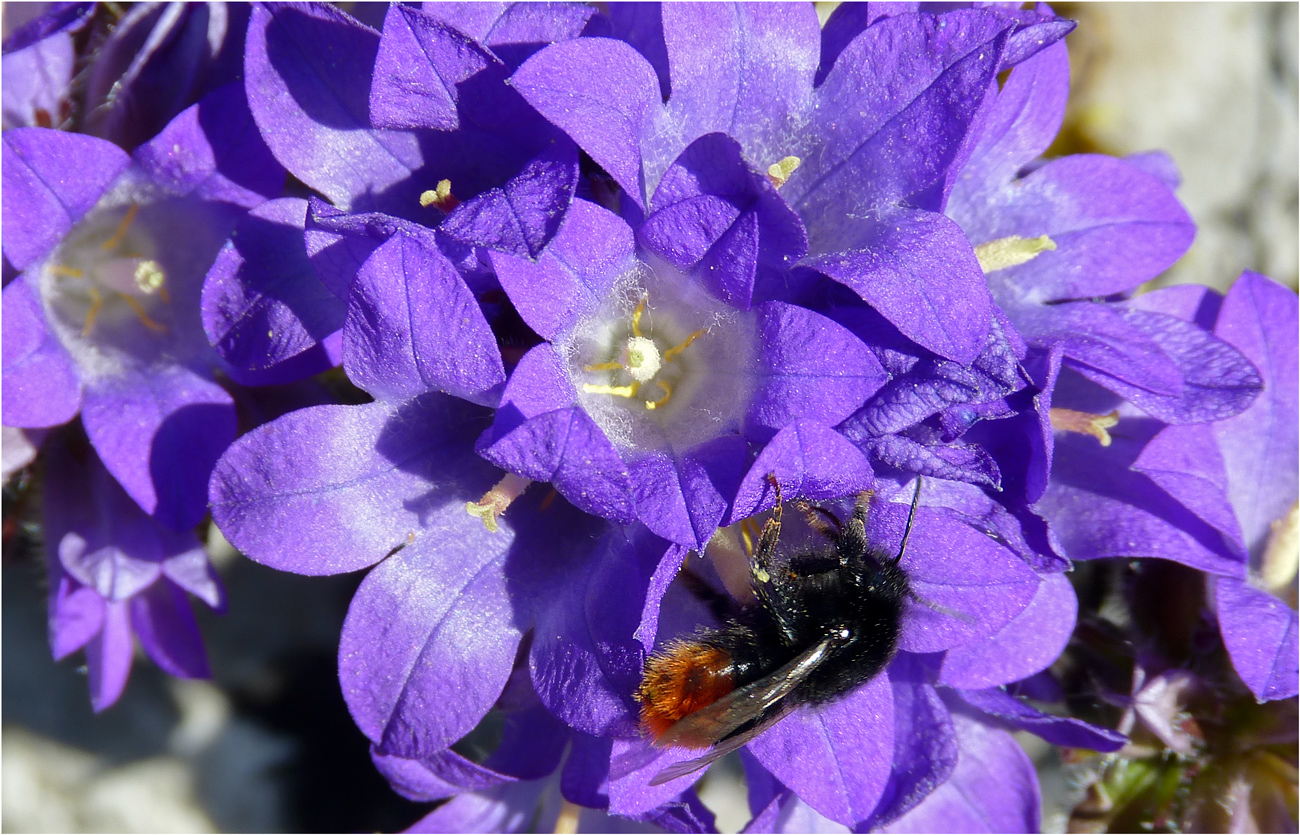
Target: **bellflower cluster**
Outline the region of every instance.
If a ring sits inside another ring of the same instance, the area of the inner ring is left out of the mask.
[[[608,16],[511,19],[488,26],[452,9],[390,9],[381,36],[325,8],[269,7],[253,12],[246,65],[251,107],[278,160],[325,196],[277,217],[259,210],[298,251],[255,243],[255,211],[209,274],[205,325],[222,353],[250,370],[275,368],[318,350],[325,368],[332,352],[373,403],[303,409],[248,433],[218,463],[210,488],[215,522],[251,558],[305,575],[375,567],[354,597],[339,650],[343,692],[381,770],[409,798],[457,797],[424,822],[429,827],[504,825],[556,778],[567,803],[681,829],[712,825],[690,787],[698,773],[652,786],[655,775],[690,752],[652,749],[640,735],[633,693],[647,654],[709,619],[688,579],[744,597],[740,523],[772,507],[771,473],[789,495],[831,502],[875,486],[871,538],[885,551],[898,549],[912,473],[995,489],[1001,478],[996,454],[961,438],[982,420],[1024,416],[1041,435],[1037,388],[1019,366],[1027,347],[991,299],[977,255],[959,226],[940,212],[998,75],[1071,28],[1049,13],[841,14],[823,31],[809,7],[614,7]],[[1069,638],[1075,603],[1058,554],[1034,552],[1012,510],[944,508],[945,487],[934,481],[903,562],[917,593],[946,613],[909,604],[899,656],[885,673],[823,710],[800,710],[750,743],[745,758],[763,828],[807,809],[848,826],[880,826],[913,811],[942,784],[983,780],[980,764],[1007,778],[969,814],[1006,813],[1009,827],[1036,826],[1036,779],[1005,729],[1030,728],[1057,742],[1113,750],[1118,736],[1036,711],[998,689],[1049,665]],[[506,729],[487,759],[466,756],[476,728],[494,707]],[[488,120],[488,98],[544,126],[524,133]],[[310,57],[308,37],[320,53],[373,61],[371,77]],[[466,31],[516,32],[516,51],[475,42]],[[722,58],[700,32],[729,33]]]
[[[1202,288],[1138,292],[1187,250],[1195,228],[1174,194],[1179,176],[1165,155],[1043,157],[1061,124],[1069,81],[1064,38],[1075,26],[1046,7],[920,10],[913,4],[841,4],[822,25],[810,4],[443,3],[364,10],[370,26],[329,5],[261,3],[250,8],[139,6],[110,30],[87,91],[72,83],[77,51],[101,12],[66,5],[21,32],[5,51],[3,425],[42,440],[54,653],[86,647],[96,708],[122,692],[135,635],[164,670],[193,676],[207,669],[185,592],[220,607],[223,593],[193,533],[206,512],[236,548],[264,565],[309,576],[368,570],[351,603],[338,648],[342,693],[380,771],[403,797],[437,804],[415,831],[654,828],[712,832],[716,821],[694,788],[705,770],[655,779],[701,752],[650,744],[634,698],[648,657],[756,602],[750,579],[754,536],[783,494],[842,517],[870,491],[867,535],[874,552],[899,555],[913,594],[903,603],[898,648],[882,672],[825,705],[797,707],[741,747],[753,831],[1038,829],[1036,770],[1011,734],[1025,729],[1058,746],[1116,752],[1140,720],[1176,739],[1176,721],[1151,708],[1185,671],[1143,667],[1118,732],[1065,715],[1054,663],[1072,640],[1080,603],[1066,574],[1075,560],[1158,558],[1204,572],[1218,627],[1241,679],[1261,701],[1296,695],[1296,296],[1249,272],[1224,299]],[[324,373],[342,400],[264,417],[235,403],[253,385],[277,390]],[[813,541],[787,510],[782,559]]]
[[[99,711],[119,698],[131,665],[134,634],[157,664],[175,675],[206,676],[207,663],[186,593],[220,609],[224,594],[193,530],[206,514],[206,483],[214,462],[236,434],[235,402],[212,377],[220,364],[198,325],[198,296],[207,267],[241,213],[282,189],[284,173],[269,155],[250,117],[241,84],[222,86],[163,124],[161,132],[129,154],[105,139],[41,127],[16,127],[3,133],[3,249],[8,280],[3,295],[3,424],[38,431],[80,418],[83,435],[73,426],[45,438],[44,535],[50,546],[50,637],[56,658],[86,648],[93,706]],[[48,125],[65,104],[71,66],[69,33],[85,24],[90,11],[70,5],[33,22],[6,51],[6,110]],[[155,53],[144,50],[140,74],[118,84],[119,95],[129,97],[151,75],[142,68]]]

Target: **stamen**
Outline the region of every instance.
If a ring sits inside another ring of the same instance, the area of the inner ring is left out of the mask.
[[[652,411],[668,403],[672,395],[672,388],[665,380],[657,380],[657,385],[665,391],[664,395],[653,401],[646,400],[645,404],[646,408]]]
[[[495,533],[500,529],[496,518],[507,509],[511,503],[521,495],[531,482],[531,480],[508,472],[502,479],[477,502],[467,502],[466,509],[470,515],[480,518],[488,532]]]
[[[1276,595],[1293,586],[1297,575],[1297,569],[1300,564],[1300,503],[1295,503],[1284,516],[1272,522],[1261,563],[1260,578],[1265,588]]]
[[[634,337],[642,337],[644,336],[640,328],[641,319],[648,301],[648,296],[643,296],[634,311],[631,318],[631,327]]]
[[[682,342],[664,352],[663,357],[664,364],[670,362],[680,354],[698,338],[707,332],[705,329],[699,329],[692,333]]]
[[[128,209],[113,235],[101,244],[102,251],[111,251],[122,243],[139,210],[138,204],[132,204]]]
[[[794,156],[787,156],[767,169],[767,177],[774,187],[778,189],[783,186],[788,179],[801,164],[801,158]]]
[[[565,835],[578,832],[581,808],[568,800],[563,800],[554,828],[555,835]]]
[[[449,179],[443,179],[438,182],[434,190],[426,190],[420,196],[419,201],[421,206],[426,208],[432,205],[446,212],[450,212],[462,203],[451,194],[451,184]]]
[[[590,372],[601,371],[615,371],[624,369],[624,367],[619,361],[609,361],[604,363],[592,364],[584,366],[584,371]]]
[[[85,322],[81,333],[82,337],[87,337],[90,333],[97,317],[103,306],[104,300],[102,293],[93,285],[88,288],[91,299],[91,305],[87,313]]]
[[[84,271],[77,268],[69,267],[59,264],[55,264],[49,267],[49,272],[57,276],[79,279],[84,277]]]
[[[130,306],[145,327],[156,332],[165,332],[167,327],[150,318],[139,301],[130,295],[119,293],[118,295]]]
[[[746,556],[752,558],[754,550],[754,541],[756,537],[756,532],[754,529],[752,520],[748,517],[740,521],[740,534]]]
[[[1045,251],[1052,251],[1058,247],[1047,234],[1034,238],[1025,238],[1013,235],[978,245],[974,249],[982,270],[985,274],[1026,263]]]
[[[1094,436],[1104,448],[1110,446],[1112,438],[1107,430],[1119,423],[1119,415],[1117,410],[1105,415],[1099,415],[1068,409],[1055,407],[1050,409],[1049,418],[1053,429],[1060,431],[1070,431]]]
[[[629,385],[621,386],[600,385],[592,384],[584,384],[583,389],[584,393],[593,394],[602,394],[627,398],[634,398],[642,385],[639,381],[635,381]]]

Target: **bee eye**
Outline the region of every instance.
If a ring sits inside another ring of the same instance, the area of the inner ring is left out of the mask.
[[[850,628],[841,626],[838,632],[838,637],[843,640],[847,640],[851,634]]]

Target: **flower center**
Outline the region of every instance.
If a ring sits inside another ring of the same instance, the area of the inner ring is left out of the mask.
[[[632,399],[636,398],[643,385],[653,381],[662,392],[662,396],[654,400],[643,400],[645,408],[652,411],[662,407],[672,399],[674,384],[665,378],[673,375],[656,376],[698,338],[706,333],[706,329],[697,329],[680,342],[661,353],[655,341],[642,333],[641,322],[649,296],[643,296],[633,313],[630,324],[631,335],[627,338],[618,359],[584,366],[584,371],[591,372],[613,371],[618,377],[620,371],[632,379],[629,383],[618,385],[584,383],[582,389],[587,394],[601,394]]]
[[[667,264],[638,262],[618,280],[601,305],[555,343],[581,406],[616,445],[630,452],[684,448],[739,429],[751,396],[757,336],[755,315],[729,307]]]
[[[46,268],[46,274],[53,280],[46,284],[47,295],[63,324],[78,330],[83,338],[101,330],[111,331],[124,326],[134,330],[138,324],[160,334],[168,329],[160,320],[160,311],[170,300],[166,286],[166,275],[155,257],[156,251],[151,237],[135,222],[140,208],[136,203],[125,207],[95,212],[72,231]]]

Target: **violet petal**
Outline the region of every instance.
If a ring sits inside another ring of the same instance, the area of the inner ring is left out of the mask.
[[[811,106],[812,84],[820,48],[820,27],[811,7],[791,4],[666,4],[661,10],[672,91],[667,107],[668,120],[686,144],[707,133],[722,132],[737,140],[755,166],[762,170],[794,150],[792,141],[799,119]]]
[[[91,136],[41,128],[18,128],[3,132],[3,170],[2,207],[5,221],[1,235],[4,255],[19,271],[25,269],[50,251],[95,204],[129,163],[128,155],[113,144]]]
[[[502,286],[527,324],[544,339],[554,339],[571,328],[579,318],[596,308],[607,296],[614,283],[630,265],[635,243],[628,225],[612,213],[587,200],[574,201],[548,248],[534,261],[500,252],[489,252],[489,258]]]
[[[60,565],[50,572],[58,578],[52,590],[49,603],[48,636],[54,660],[59,661],[88,644],[104,627],[107,602],[95,589],[83,585],[67,574]]]
[[[526,164],[520,172],[502,187],[482,192],[453,210],[438,227],[439,234],[465,244],[503,252],[520,257],[535,259],[556,233],[572,200],[578,177],[578,161],[573,145],[561,144],[544,152]]]
[[[431,235],[414,236],[400,231],[370,255],[354,282],[343,333],[343,364],[351,380],[379,399],[402,400],[430,391],[442,391],[462,398],[481,401],[486,392],[506,380],[495,338],[478,304],[454,266],[434,247]]]
[[[833,426],[857,411],[887,380],[888,376],[868,347],[847,329],[824,316],[800,307],[779,302],[768,302],[758,306],[757,315],[760,349],[756,371],[757,383],[745,420],[745,435],[762,439],[771,436],[793,420],[811,417]]]
[[[368,208],[381,196],[397,205],[415,205],[418,185],[406,182],[423,161],[420,148],[413,134],[372,129],[369,114],[369,84],[379,44],[379,34],[330,6],[255,6],[249,28],[244,68],[250,108],[268,146],[282,165],[302,181],[324,194],[337,206]],[[396,186],[402,194],[389,194]]]
[[[1081,373],[1124,397],[1157,419],[1173,424],[1219,420],[1232,416],[1249,407],[1264,385],[1259,373],[1237,350],[1193,324],[1167,315],[1134,309],[1124,312],[1125,320],[1157,345],[1182,373],[1183,386],[1175,394],[1163,394],[1140,384],[1134,385],[1089,368],[1080,368]]]
[[[730,507],[747,463],[748,446],[740,435],[724,435],[699,445],[681,454],[654,452],[633,463],[629,470],[636,501],[637,518],[658,535],[682,545],[703,548],[716,530]]]
[[[940,209],[945,173],[962,147],[969,126],[997,71],[1011,23],[1004,16],[981,10],[961,10],[942,15],[903,15],[887,18],[868,28],[846,47],[817,91],[817,108],[812,120],[821,146],[807,157],[783,188],[784,196],[806,221],[810,218],[827,219],[810,225],[813,252],[826,253],[843,247],[819,245],[822,230],[857,207],[857,212],[905,203],[933,211]],[[912,140],[915,136],[926,136],[924,143]]]
[[[958,759],[958,745],[949,711],[932,686],[921,681],[920,666],[905,654],[896,659],[888,670],[894,705],[895,724],[893,766],[880,801],[870,817],[860,828],[875,830],[911,810],[952,774]]]
[[[570,584],[553,600],[547,601],[538,619],[529,658],[532,680],[543,703],[566,724],[582,732],[598,736],[634,736],[637,732],[636,709],[629,697],[641,679],[644,649],[635,636],[651,578],[670,544],[641,529],[611,529],[593,549],[587,565],[575,572],[577,581]]]
[[[804,419],[790,423],[768,442],[743,479],[725,524],[731,524],[770,508],[776,500],[766,476],[773,474],[781,485],[785,501],[798,497],[814,501],[828,500],[855,494],[870,489],[874,481],[872,468],[861,451],[839,433],[815,420]]]
[[[956,714],[953,719],[960,750],[957,765],[948,781],[939,786],[918,806],[882,830],[891,833],[925,833],[939,831],[985,832],[1037,832],[1040,824],[1040,803],[1037,777],[1029,757],[1010,734]]]
[[[1107,752],[1117,751],[1128,741],[1125,735],[1113,730],[1096,726],[1078,719],[1047,714],[1028,705],[998,687],[980,690],[964,690],[959,693],[961,701],[1011,729],[1028,731],[1055,745]]]
[[[387,12],[375,62],[369,101],[370,122],[377,128],[430,128],[438,130],[455,130],[460,124],[457,110],[458,88],[481,74],[493,74],[502,82],[508,74],[501,62],[471,37],[426,12],[401,6],[391,6]]]
[[[957,614],[956,617],[914,602],[906,606],[899,650],[918,653],[935,652],[983,639],[1007,624],[1027,607],[1039,588],[1039,577],[1018,556],[991,538],[945,512],[923,507],[918,508],[914,525],[901,565],[909,576],[912,590],[922,599]],[[872,544],[886,554],[897,554],[909,508],[900,502],[878,502],[872,511],[869,535]]]
[[[196,525],[207,511],[207,480],[217,459],[236,436],[236,416],[233,400],[222,387],[179,364],[146,369],[125,367],[120,375],[88,380],[82,414],[86,432],[106,466],[141,507],[174,530],[181,531]]]
[[[883,793],[889,774],[894,746],[894,704],[887,676],[878,676],[840,699],[815,709],[798,709],[750,743],[750,750],[767,769],[811,807],[832,820],[851,826],[869,817]]]
[[[1223,460],[1212,427],[1204,423],[1178,426],[1166,426],[1148,441],[1130,468],[1147,476],[1171,496],[1206,522],[1221,530],[1230,541],[1245,550],[1238,521],[1228,500],[1228,483]]]
[[[340,641],[340,681],[354,721],[382,752],[412,759],[436,755],[473,729],[497,700],[508,678],[521,632],[514,622],[501,561],[513,540],[513,532],[489,533],[457,503],[436,511],[437,533],[427,528],[412,542],[369,573],[354,596]]]
[[[86,645],[86,658],[92,706],[96,714],[113,705],[122,694],[129,676],[134,652],[133,635],[130,624],[129,605],[128,601],[106,601],[104,625],[99,634]]]
[[[1246,272],[1238,279],[1223,302],[1214,334],[1234,346],[1262,372],[1265,388],[1249,409],[1237,416],[1215,424],[1214,429],[1227,468],[1228,493],[1248,549],[1257,556],[1263,548],[1271,523],[1284,516],[1297,499],[1297,486],[1297,410],[1297,294],[1257,273]]]
[[[38,292],[24,275],[3,288],[3,302],[0,306],[0,340],[0,354],[3,364],[3,422],[5,426],[28,427],[56,426],[70,420],[80,411],[83,396],[81,379],[74,361],[48,326]]]
[[[417,802],[428,802],[454,796],[465,791],[482,791],[505,783],[514,782],[514,778],[483,767],[449,749],[418,760],[385,754],[372,745],[371,750],[372,762],[394,790],[404,798]]]
[[[1077,599],[1069,580],[1063,574],[1052,574],[1043,577],[1033,598],[1025,609],[1000,629],[983,640],[947,650],[940,669],[938,684],[967,689],[981,689],[1011,683],[1044,669],[1061,655],[1073,632],[1077,614]]]
[[[165,580],[154,584],[130,601],[131,623],[147,655],[164,671],[171,675],[187,678],[208,678],[210,673],[201,635],[189,602],[184,592]]]
[[[251,211],[237,226],[229,242],[218,255],[205,281],[201,301],[204,329],[212,345],[230,365],[237,381],[242,370],[270,371],[293,358],[303,356],[342,327],[346,310],[344,304],[320,282],[303,248],[303,226],[307,203],[294,197],[267,202]],[[307,376],[327,369],[320,360],[299,372]]]
[[[990,330],[992,301],[985,278],[966,236],[953,221],[932,212],[915,211],[895,213],[879,221],[858,221],[851,246],[812,250],[816,254],[803,262],[849,288],[884,316],[908,338],[939,355],[962,364],[970,364],[984,347]]]
[[[486,420],[483,412],[442,395],[429,395],[399,406],[379,402],[358,406],[319,406],[292,412],[241,437],[228,450],[213,472],[210,489],[213,518],[230,541],[252,559],[279,569],[312,575],[353,571],[375,563],[417,531],[434,510],[445,505],[465,516],[464,502],[479,499],[500,475],[471,452],[469,443]]]
[[[638,206],[646,206],[646,185],[642,170],[640,140],[653,121],[662,101],[654,70],[629,44],[601,38],[582,38],[555,44],[542,50],[523,64],[510,80],[513,85],[535,109],[565,132],[613,177]]]
[[[205,200],[218,201],[249,208],[279,195],[283,188],[286,173],[266,147],[249,110],[243,84],[236,83],[222,87],[178,115],[153,139],[138,148],[133,157],[154,182],[177,194],[193,194]]]
[[[1277,597],[1237,579],[1216,577],[1215,604],[1222,636],[1235,669],[1257,699],[1262,702],[1295,696],[1300,686],[1300,675],[1297,671],[1297,612]]]

